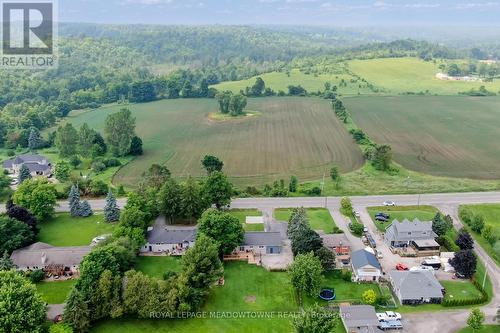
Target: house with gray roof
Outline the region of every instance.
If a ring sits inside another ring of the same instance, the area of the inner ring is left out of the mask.
[[[351,244],[347,237],[344,233],[339,234],[324,234],[320,235],[321,238],[325,247],[335,254],[336,267],[338,268],[350,266],[351,252]]]
[[[91,246],[61,247],[57,247],[44,243],[39,242],[12,252],[11,259],[20,271],[37,270],[42,270],[47,271],[55,269],[61,272],[65,272],[78,273],[80,264],[83,259],[91,250]]]
[[[423,222],[417,219],[410,221],[406,219],[401,222],[394,220],[392,224],[387,228],[384,237],[385,242],[389,247],[396,248],[406,248],[410,247],[414,248],[418,255],[427,256],[439,254],[440,246],[435,240],[437,236],[432,229],[432,221]]]
[[[395,271],[397,270],[389,272],[389,278],[394,293],[402,305],[413,305],[427,303],[441,303],[443,299],[444,287],[441,285],[432,272],[426,271]]]
[[[147,242],[140,250],[141,253],[152,253],[172,255],[183,255],[189,248],[193,247],[196,239],[197,229],[191,228],[172,228],[157,226],[155,226],[148,229],[147,236]]]
[[[249,252],[253,252],[255,254],[280,254],[282,250],[282,238],[280,232],[246,232],[244,236],[244,241],[235,252],[245,253]]]
[[[378,281],[382,275],[382,269],[380,263],[372,252],[371,252],[365,249],[356,251],[351,254],[351,266],[353,274],[353,279],[355,282],[364,281]]]
[[[33,177],[40,176],[50,176],[52,173],[52,166],[49,160],[45,157],[41,155],[35,154],[27,154],[23,155],[20,155],[12,159],[3,162],[3,168],[12,174],[18,175],[20,168],[24,165],[29,169],[31,174]]]
[[[340,317],[347,333],[383,333],[378,327],[379,325],[379,321],[373,306],[365,305],[352,305],[350,306],[340,306]]]

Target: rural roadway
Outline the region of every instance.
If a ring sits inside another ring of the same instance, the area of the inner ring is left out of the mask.
[[[356,196],[351,197],[354,209],[360,212],[362,221],[374,234],[376,229],[365,208],[372,206],[380,206],[385,200],[392,200],[398,205],[431,205],[437,207],[442,213],[452,215],[456,229],[461,228],[461,223],[458,218],[458,208],[460,204],[500,203],[500,192],[479,192],[475,193],[452,193],[438,194],[404,195]],[[295,198],[243,198],[233,200],[231,207],[240,209],[249,208],[255,208],[268,213],[277,208],[290,208],[294,207],[317,208],[321,207],[329,209],[338,226],[346,232],[346,236],[350,237],[354,248],[362,248],[361,243],[358,238],[354,238],[347,230],[347,221],[339,212],[341,197],[297,197]],[[404,314],[405,324],[404,332],[417,333],[453,333],[465,326],[469,310],[453,310],[451,311],[439,311]],[[495,316],[500,307],[500,269],[481,247],[476,242],[475,251],[486,265],[494,288],[494,296],[492,301],[482,308],[487,317],[487,323],[495,323]],[[100,200],[91,200],[90,204],[94,210],[103,210],[106,200]],[[56,210],[61,213],[69,210],[67,202],[60,202]],[[125,203],[125,199],[118,199],[118,205],[122,207]]]

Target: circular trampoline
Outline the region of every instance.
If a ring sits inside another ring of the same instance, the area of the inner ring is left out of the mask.
[[[319,292],[319,296],[322,300],[329,301],[334,300],[336,297],[334,289],[322,289],[320,293]]]

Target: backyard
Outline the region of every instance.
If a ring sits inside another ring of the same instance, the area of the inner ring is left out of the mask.
[[[305,210],[311,227],[315,230],[323,230],[326,234],[341,233],[343,232],[336,225],[330,213],[327,209],[321,208],[310,208]],[[293,209],[276,209],[274,212],[275,219],[288,222],[291,216]]]
[[[59,214],[56,214],[54,218],[40,223],[40,232],[38,236],[38,241],[46,243],[55,246],[85,246],[90,245],[92,239],[98,236],[112,233],[115,225],[104,222],[103,215],[96,213],[88,218],[76,218],[72,217],[67,213],[63,213]]]
[[[199,318],[180,320],[141,320],[133,319],[111,320],[100,322],[93,328],[92,332],[116,333],[121,332],[188,332],[192,333],[205,332],[240,332],[249,333],[258,332],[289,333],[293,331],[291,324],[293,314],[299,310],[294,290],[291,285],[288,274],[284,272],[269,272],[260,267],[250,265],[245,262],[225,263],[225,285],[221,287],[214,287],[205,304]],[[339,321],[335,333],[343,333],[343,329]],[[236,313],[242,316],[232,317]]]
[[[60,304],[64,303],[68,295],[76,282],[76,280],[71,280],[60,281],[46,282],[40,282],[35,285],[37,290],[41,295],[43,300],[49,304]]]
[[[247,224],[246,221],[246,217],[255,216],[262,216],[262,212],[256,209],[232,209],[234,210],[229,210],[228,213],[235,217],[237,217],[240,222],[243,226],[243,227],[247,232],[258,231],[264,231],[264,224]]]
[[[138,271],[155,278],[162,279],[165,272],[169,271],[178,272],[181,270],[181,258],[173,256],[139,256],[136,263],[135,268]]]
[[[371,207],[367,208],[367,210],[379,231],[384,232],[387,227],[395,220],[401,222],[405,219],[412,221],[415,219],[418,219],[422,221],[432,221],[438,212],[437,208],[430,206],[405,206],[385,207],[380,206],[376,207]],[[385,222],[375,221],[375,215],[380,212],[385,213],[390,215],[389,221]]]

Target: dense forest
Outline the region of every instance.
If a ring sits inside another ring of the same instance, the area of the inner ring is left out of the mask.
[[[0,144],[7,148],[26,147],[31,128],[43,129],[52,126],[59,117],[64,117],[72,110],[98,107],[103,104],[128,101],[133,102],[145,102],[165,98],[179,98],[214,97],[216,93],[208,86],[224,81],[231,81],[243,79],[274,70],[288,70],[294,67],[304,69],[319,64],[332,67],[340,60],[360,58],[417,56],[427,60],[434,58],[463,58],[471,55],[482,56],[493,50],[458,51],[441,45],[411,40],[381,42],[373,35],[328,29],[227,26],[156,26],[138,25],[132,26],[81,24],[62,24],[60,30],[60,67],[54,70],[33,72],[21,71],[0,71]]]

